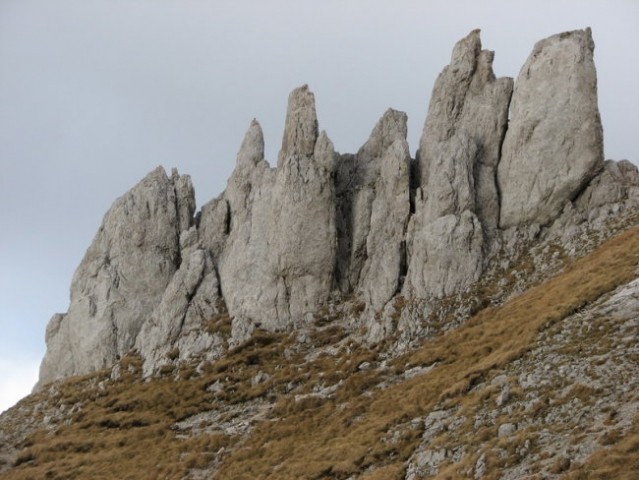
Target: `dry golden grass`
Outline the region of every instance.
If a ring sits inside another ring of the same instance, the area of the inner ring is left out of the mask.
[[[216,479],[345,479],[355,474],[367,479],[403,479],[406,462],[421,439],[421,424],[410,421],[426,414],[437,405],[471,410],[487,399],[478,394],[467,395],[473,386],[532,348],[539,332],[634,278],[639,258],[639,231],[638,227],[609,241],[588,256],[573,263],[559,275],[497,308],[483,310],[460,328],[428,342],[419,349],[395,360],[386,371],[358,369],[363,361],[375,362],[377,353],[361,346],[343,347],[337,356],[323,355],[308,363],[301,354],[284,356],[284,350],[294,343],[288,336],[258,333],[249,342],[197,373],[193,367],[143,383],[133,372],[121,381],[107,383],[103,391],[96,385],[105,374],[63,383],[59,403],[83,405],[70,425],[60,426],[53,435],[41,430],[29,438],[23,447],[15,467],[0,479],[64,478],[70,479],[185,478],[190,468],[202,468],[217,460],[222,462]],[[250,436],[241,440],[218,433],[205,434],[181,440],[171,425],[198,412],[218,409],[230,404],[239,404],[256,398],[275,403],[269,419],[256,424]],[[636,463],[639,433],[635,430],[600,458],[596,454],[589,463],[588,476],[566,478],[638,478],[611,474]],[[387,383],[393,372],[437,363],[429,373],[403,381]],[[330,325],[310,338],[320,346],[343,339],[344,331]],[[468,454],[461,465],[445,465],[437,478],[458,478],[476,458]],[[307,394],[342,381],[331,398],[308,395],[297,401],[294,395]],[[250,381],[259,370],[271,376],[267,381],[253,386]],[[206,388],[219,381],[225,386],[217,394]],[[487,465],[498,468],[497,460],[488,458]],[[476,434],[494,437],[494,431],[480,432]],[[521,442],[534,432],[521,432]],[[606,459],[614,460],[613,464],[603,465]],[[135,359],[128,359],[135,371]],[[225,454],[215,456],[224,446]],[[298,386],[289,394],[289,385]]]
[[[397,479],[402,477],[401,466],[409,456],[419,439],[418,431],[409,432],[397,443],[386,443],[382,440],[389,429],[426,413],[438,403],[444,402],[451,406],[460,405],[464,395],[487,373],[523,355],[532,347],[539,332],[633,278],[639,258],[639,229],[635,228],[607,242],[592,254],[575,262],[560,275],[530,290],[499,308],[482,311],[464,326],[426,344],[420,349],[398,360],[396,364],[399,369],[438,363],[427,375],[414,378],[378,391],[371,397],[352,392],[345,385],[341,398],[326,401],[320,406],[259,426],[249,440],[229,456],[222,467],[221,478],[346,478],[354,473],[361,473],[372,467],[391,469],[397,467]]]
[[[116,382],[106,382],[99,386],[107,377],[107,372],[69,380],[59,386],[60,392],[56,399],[58,405],[81,405],[80,409],[72,415],[70,424],[61,426],[52,434],[44,430],[39,431],[27,438],[12,470],[0,477],[4,479],[29,479],[42,478],[65,479],[130,479],[153,478],[184,479],[190,469],[207,467],[219,450],[233,445],[236,439],[217,432],[200,434],[191,438],[181,438],[171,426],[178,421],[200,412],[214,410],[222,405],[241,403],[265,395],[267,386],[251,386],[250,379],[265,365],[274,366],[281,358],[283,347],[290,343],[285,336],[258,333],[250,342],[231,352],[227,358],[209,366],[200,376],[188,369],[146,382],[139,379],[140,363],[136,357],[125,358],[122,363],[123,378]],[[229,387],[218,394],[207,391],[207,386],[221,380]],[[273,389],[282,388],[274,379],[269,384]],[[174,381],[174,374],[180,374],[181,381]]]
[[[609,448],[602,449],[593,454],[589,460],[583,465],[578,467],[575,471],[569,473],[562,478],[565,480],[606,480],[610,479],[621,480],[635,480],[639,478],[639,415],[638,415],[630,432],[615,444]]]

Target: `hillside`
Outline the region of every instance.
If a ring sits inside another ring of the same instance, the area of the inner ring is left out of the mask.
[[[68,312],[53,315],[46,332],[47,350],[34,393],[0,416],[0,479],[218,478],[223,479],[405,479],[636,478],[639,474],[639,349],[637,342],[639,303],[639,170],[631,162],[604,160],[591,30],[560,33],[537,43],[516,80],[495,77],[492,70],[493,51],[483,50],[477,29],[458,42],[435,84],[417,157],[411,158],[406,140],[406,114],[389,108],[357,154],[337,153],[326,133],[319,130],[313,94],[305,84],[290,93],[284,136],[276,168],[265,161],[263,133],[256,119],[249,126],[226,190],[197,211],[190,177],[158,167],[113,204],[74,275]]]
[[[3,435],[18,447],[11,460],[14,467],[0,478],[210,478],[214,472],[218,478],[424,478],[437,473],[436,478],[487,478],[520,478],[529,474],[566,474],[568,478],[635,478],[639,473],[639,408],[637,328],[639,288],[639,226],[610,240],[586,257],[570,263],[561,273],[497,307],[484,309],[457,329],[438,335],[410,353],[388,358],[382,345],[370,349],[347,339],[340,316],[323,318],[324,324],[302,343],[292,334],[260,333],[216,362],[181,365],[145,382],[139,357],[124,358],[117,369],[69,380],[25,399],[2,417]],[[218,327],[229,320],[221,316]]]

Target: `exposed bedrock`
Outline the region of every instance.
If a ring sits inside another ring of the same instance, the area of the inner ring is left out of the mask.
[[[512,78],[496,79],[492,69],[493,52],[481,49],[479,30],[475,30],[455,45],[450,63],[439,76],[434,86],[418,154],[418,165],[420,185],[415,196],[415,214],[412,218],[407,239],[410,262],[403,290],[404,295],[411,298],[439,297],[462,291],[478,279],[483,267],[485,243],[495,235],[498,221],[499,201],[495,177],[502,139],[506,130],[508,107],[512,90]]]
[[[263,138],[258,123],[251,125],[238,156],[238,164],[224,195],[230,209],[230,227],[226,244],[219,263],[221,287],[230,313],[239,321],[247,321],[271,329],[281,329],[306,320],[328,296],[334,286],[334,272],[336,260],[335,191],[334,185],[335,153],[332,144],[325,133],[318,133],[314,96],[306,85],[293,91],[289,98],[285,130],[277,169],[271,170],[263,158]]]
[[[159,302],[181,262],[179,243],[180,229],[190,227],[193,221],[194,193],[188,176],[180,176],[175,172],[168,178],[161,166],[149,174],[131,190],[117,200],[104,217],[102,224],[74,275],[71,286],[69,311],[65,314],[54,315],[47,329],[47,352],[41,366],[39,385],[57,379],[86,373],[110,366],[133,347],[144,322]]]
[[[379,307],[383,300],[388,301],[396,291],[402,262],[404,234],[410,211],[410,156],[406,142],[407,128],[407,117],[404,112],[388,109],[374,127],[367,142],[361,147],[356,155],[344,155],[339,159],[336,182],[337,200],[337,223],[338,245],[337,279],[343,293],[359,289],[376,298],[375,307]],[[374,270],[379,268],[383,286],[374,284]],[[361,277],[365,269],[367,278]]]
[[[516,82],[511,105],[511,119],[502,149],[502,158],[497,169],[501,196],[500,226],[504,228],[535,223],[546,225],[558,216],[566,202],[574,199],[603,168],[603,133],[597,102],[597,80],[593,58],[594,44],[589,28],[558,34],[538,42],[520,72]]]
[[[611,217],[639,207],[639,172],[631,162],[603,162],[602,128],[598,111],[592,35],[589,29],[558,34],[537,43],[514,84],[511,78],[495,78],[492,66],[494,52],[482,49],[478,29],[456,43],[450,60],[435,82],[416,159],[410,158],[405,112],[386,110],[357,154],[337,154],[327,134],[319,131],[314,96],[305,84],[289,95],[284,133],[276,167],[271,167],[265,158],[263,132],[258,121],[252,120],[237,155],[236,166],[222,194],[205,204],[195,216],[194,192],[189,177],[156,169],[113,204],[74,275],[68,312],[54,315],[47,328],[47,351],[41,367],[39,384],[112,366],[133,349],[142,355],[146,375],[171,362],[196,358],[213,359],[249,337],[257,326],[273,331],[310,326],[326,304],[355,295],[363,300],[366,314],[348,321],[374,333],[367,338],[380,339],[394,329],[388,312],[401,316],[405,332],[416,331],[423,311],[396,312],[394,297],[399,293],[414,304],[427,307],[436,299],[465,292],[479,280],[498,252],[506,262],[537,241],[554,240],[572,245],[592,227],[603,229]],[[233,322],[231,336],[215,331],[213,318],[228,313]]]
[[[509,77],[495,78],[492,67],[494,52],[481,49],[480,30],[475,30],[455,45],[450,64],[444,68],[435,82],[419,147],[418,158],[420,185],[428,197],[427,208],[434,211],[452,207],[450,196],[465,196],[464,201],[473,208],[486,230],[494,230],[498,224],[499,203],[496,185],[496,170],[499,160],[501,146],[508,122],[508,109],[514,81]],[[436,163],[444,161],[440,157],[452,148],[447,142],[459,137],[454,143],[466,142],[461,137],[467,137],[474,145],[474,158],[464,160],[470,164],[469,179],[463,179],[463,185],[454,185],[463,178],[459,175],[449,173],[441,186],[442,177],[430,179],[438,170]],[[455,193],[450,188],[462,187],[467,191]],[[432,189],[441,190],[434,194],[430,193]]]

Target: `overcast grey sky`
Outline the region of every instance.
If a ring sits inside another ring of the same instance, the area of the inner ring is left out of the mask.
[[[639,54],[639,0],[511,1],[341,1],[85,0],[0,0],[0,268],[0,412],[28,392],[36,379],[37,367],[44,352],[45,325],[53,313],[67,311],[70,280],[110,204],[158,164],[192,175],[199,205],[223,191],[240,143],[253,116],[261,122],[266,136],[267,157],[273,165],[280,144],[288,92],[304,82],[315,92],[319,121],[340,152],[356,152],[386,108],[391,107],[408,112],[411,151],[417,147],[434,79],[449,60],[454,43],[474,28],[481,28],[483,47],[496,51],[494,68],[498,76],[516,76],[536,41],[562,31],[591,26],[596,45],[595,57],[607,158],[639,160],[637,134]]]

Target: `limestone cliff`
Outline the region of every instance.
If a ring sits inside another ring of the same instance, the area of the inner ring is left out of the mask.
[[[225,192],[196,211],[190,178],[158,168],[113,204],[75,274],[68,313],[54,315],[47,329],[47,352],[41,368],[39,385],[113,366],[122,356],[135,351],[143,358],[145,375],[151,375],[164,365],[196,358],[212,359],[250,338],[257,327],[271,332],[295,329],[303,342],[305,332],[330,311],[349,309],[351,334],[378,341],[398,328],[405,337],[421,335],[430,316],[462,318],[470,312],[462,298],[489,274],[496,284],[506,285],[505,278],[493,277],[526,249],[559,237],[564,245],[593,228],[603,229],[611,217],[639,204],[639,172],[630,162],[603,162],[602,126],[598,114],[592,33],[588,29],[556,35],[537,43],[516,80],[495,77],[492,69],[493,53],[482,48],[478,29],[459,41],[433,90],[416,159],[412,159],[406,139],[407,115],[389,108],[356,154],[337,154],[326,133],[319,131],[314,94],[305,86],[295,89],[289,97],[285,128],[276,167],[271,167],[264,157],[264,137],[258,121],[251,121]],[[450,308],[444,316],[434,310],[446,298],[457,298]],[[229,319],[228,332],[216,329],[214,319]],[[399,308],[408,302],[420,308]]]
[[[556,217],[567,201],[574,199],[603,168],[603,133],[597,104],[596,73],[593,58],[594,45],[590,29],[559,34],[538,42],[523,67],[515,84],[511,108],[511,118],[502,150],[502,158],[499,164],[498,175],[502,201],[500,224],[501,228],[532,223],[547,224]]]
[[[189,228],[192,223],[195,204],[193,191],[189,177],[180,177],[175,171],[169,178],[162,168],[157,168],[130,191],[116,201],[105,216],[102,224],[74,275],[71,287],[70,304],[67,314],[54,315],[47,328],[47,352],[41,366],[40,383],[89,372],[111,366],[134,346],[140,332],[161,300],[178,269],[182,260],[179,242],[181,229]]]
[[[409,243],[410,261],[404,295],[423,298],[433,296],[440,297],[462,291],[478,280],[484,268],[485,252],[489,252],[489,241],[494,239],[500,207],[495,175],[508,116],[508,107],[512,90],[512,78],[496,79],[492,69],[493,51],[482,50],[478,29],[455,45],[450,64],[442,72],[435,83],[420,145],[418,159],[420,187],[416,194],[416,212],[412,220]]]

